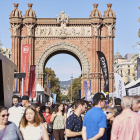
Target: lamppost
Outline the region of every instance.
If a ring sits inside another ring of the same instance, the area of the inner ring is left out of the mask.
[[[70,78],[71,78],[71,103],[72,101],[72,86],[73,74],[72,75]]]

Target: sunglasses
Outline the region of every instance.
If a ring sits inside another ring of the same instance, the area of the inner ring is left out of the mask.
[[[0,115],[0,116],[4,117],[7,116],[8,118],[9,114],[8,112],[8,114],[4,115],[6,114],[2,115]]]
[[[110,112],[106,112],[106,114],[112,113]]]

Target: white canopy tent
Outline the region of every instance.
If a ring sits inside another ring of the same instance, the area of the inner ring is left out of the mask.
[[[135,81],[133,80],[132,82],[125,86],[125,88],[132,88],[130,87],[134,86],[140,82],[140,77],[139,79]]]
[[[137,81],[133,80],[130,82],[130,83],[125,86],[125,88],[128,88],[132,86],[134,82],[135,83]]]

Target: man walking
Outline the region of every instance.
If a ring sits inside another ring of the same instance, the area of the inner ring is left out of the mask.
[[[10,108],[9,109],[8,111],[9,115],[8,121],[14,122],[18,128],[19,126],[19,124],[21,120],[22,114],[22,107],[20,106],[18,106],[19,97],[15,95],[12,97],[12,101],[14,105]]]
[[[121,101],[121,99],[120,98],[116,98],[115,100],[115,104],[114,108],[116,108],[119,114],[122,112]]]
[[[83,123],[81,115],[83,113],[86,111],[86,107],[87,107],[86,101],[82,100],[83,99],[78,99],[77,101],[76,99],[75,106],[75,112],[67,118],[66,123],[66,136],[68,140],[75,140],[79,139],[77,140],[82,140],[82,123]]]
[[[140,115],[138,113],[134,112],[130,109],[132,104],[132,98],[128,96],[126,96],[122,98],[122,100],[121,105],[123,110],[121,114],[119,115],[114,119],[111,133],[111,140],[140,140]]]
[[[106,116],[103,111],[102,108],[106,107],[105,106],[105,95],[103,93],[99,92],[94,95],[93,100],[94,107],[93,107],[86,113],[83,124],[82,134],[83,140],[88,140],[86,139],[95,140],[107,140],[107,136],[105,134],[105,128],[107,128],[106,120]]]
[[[140,115],[140,96],[137,95],[132,97],[133,101],[132,108],[134,112],[138,112]]]

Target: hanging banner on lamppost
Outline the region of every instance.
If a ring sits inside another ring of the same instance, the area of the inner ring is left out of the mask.
[[[23,95],[26,95],[26,91],[27,79],[28,65],[29,60],[30,50],[31,44],[23,44],[22,46],[22,50],[21,54],[22,52],[21,66],[21,73],[25,73],[24,84],[24,86],[23,93],[24,91]],[[21,81],[20,92],[20,96],[22,96],[22,83]]]
[[[103,92],[109,92],[109,80],[108,71],[108,67],[105,55],[100,51],[97,51],[98,57],[100,62],[100,66],[101,66],[104,78],[105,84],[105,91]]]
[[[36,96],[36,65],[31,65],[30,68],[29,80],[28,89],[28,97],[31,98],[35,98]]]
[[[115,83],[117,98],[123,99],[121,98],[124,96],[126,96],[126,93],[123,80],[121,76],[119,74],[115,73],[114,74],[115,79]]]
[[[137,58],[137,79],[139,79],[140,77],[140,58]]]
[[[85,98],[87,101],[88,93],[88,85],[87,81],[84,81],[84,86],[85,94]]]

